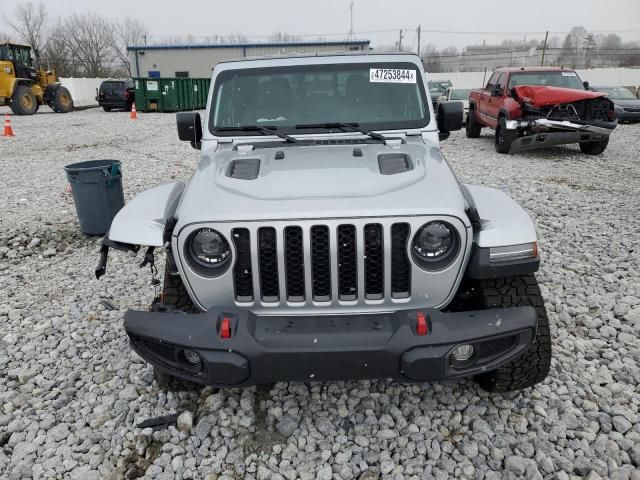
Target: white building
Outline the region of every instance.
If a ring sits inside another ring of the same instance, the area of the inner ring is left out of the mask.
[[[212,68],[221,61],[249,57],[281,54],[310,53],[327,53],[341,51],[369,51],[370,40],[354,40],[352,41],[303,42],[221,44],[161,45],[128,46],[127,49],[132,67],[132,75],[138,77],[188,77],[197,78],[210,77]]]

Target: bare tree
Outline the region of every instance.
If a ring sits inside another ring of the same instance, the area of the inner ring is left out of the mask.
[[[35,6],[32,2],[25,2],[17,5],[11,19],[4,18],[17,35],[19,40],[29,45],[33,48],[36,59],[39,64],[41,52],[45,49],[47,41],[47,26],[48,14],[45,5],[41,2]]]
[[[74,15],[67,18],[61,23],[61,34],[68,52],[76,69],[82,74],[92,78],[107,75],[110,71],[115,54],[113,47],[113,34],[112,25],[104,18],[91,14],[84,15]]]
[[[300,40],[300,37],[284,32],[276,32],[269,36],[268,40],[273,42],[284,43],[296,42]]]
[[[58,76],[67,77],[78,75],[77,69],[73,63],[71,55],[65,37],[65,32],[64,25],[59,22],[51,28],[49,40],[43,54],[42,61],[42,66],[55,72]]]
[[[0,32],[0,43],[10,42],[14,41],[13,40],[12,36],[4,32]]]
[[[115,21],[112,38],[112,48],[116,58],[128,73],[128,77],[132,75],[131,64],[127,50],[127,46],[142,45],[145,39],[148,34],[148,30],[144,24],[140,21],[126,16],[125,18]]]

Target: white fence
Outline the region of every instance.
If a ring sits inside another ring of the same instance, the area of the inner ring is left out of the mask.
[[[96,90],[105,79],[101,78],[60,78],[60,83],[69,90],[75,106],[80,107],[97,106],[96,95]]]
[[[637,88],[640,84],[640,68],[596,68],[585,70],[576,70],[579,76],[585,81],[589,81],[591,85],[600,86],[632,86]],[[488,71],[485,73],[481,71],[479,72],[458,72],[428,73],[429,80],[450,80],[455,87],[464,88],[475,88],[483,86],[483,78],[485,85],[492,72]]]

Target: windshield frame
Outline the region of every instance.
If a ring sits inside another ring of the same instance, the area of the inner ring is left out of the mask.
[[[565,75],[577,78],[577,87],[558,87],[561,88],[567,88],[584,91],[585,89],[583,82],[579,75],[574,71],[565,69],[563,70],[527,70],[510,72],[508,82],[508,90],[510,90],[517,85],[512,85],[512,79],[519,77],[523,77],[527,75],[553,75],[560,76]],[[546,86],[538,83],[528,83],[520,83],[516,86],[526,85],[527,86]],[[554,85],[545,85],[548,86],[556,86]]]
[[[300,71],[309,72],[324,72],[342,69],[369,69],[376,68],[399,69],[410,69],[416,71],[416,82],[423,109],[423,116],[421,120],[396,122],[374,123],[358,122],[360,127],[369,131],[420,130],[426,130],[431,122],[430,102],[426,93],[423,71],[419,65],[410,61],[386,60],[355,61],[349,62],[279,64],[266,66],[246,67],[224,69],[215,76],[214,82],[211,92],[210,106],[207,112],[207,124],[209,132],[216,138],[222,138],[256,136],[256,131],[241,131],[242,125],[236,130],[228,130],[222,131],[214,125],[215,115],[217,109],[216,105],[219,89],[222,83],[239,72],[250,72],[248,74],[265,73],[269,70],[276,70],[284,73]],[[303,132],[294,125],[289,125],[276,128],[277,132],[291,135],[340,134],[360,134],[356,131],[350,132],[338,131],[332,128],[305,129]],[[336,119],[328,119],[327,122],[313,122],[316,123],[335,123]]]

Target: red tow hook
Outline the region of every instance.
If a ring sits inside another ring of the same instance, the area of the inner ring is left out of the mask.
[[[417,317],[417,322],[416,331],[417,335],[422,336],[426,336],[428,333],[428,326],[426,317],[424,313],[425,312],[418,312]]]
[[[231,330],[230,319],[227,317],[223,317],[220,326],[220,338],[223,339],[230,339],[231,337]]]

